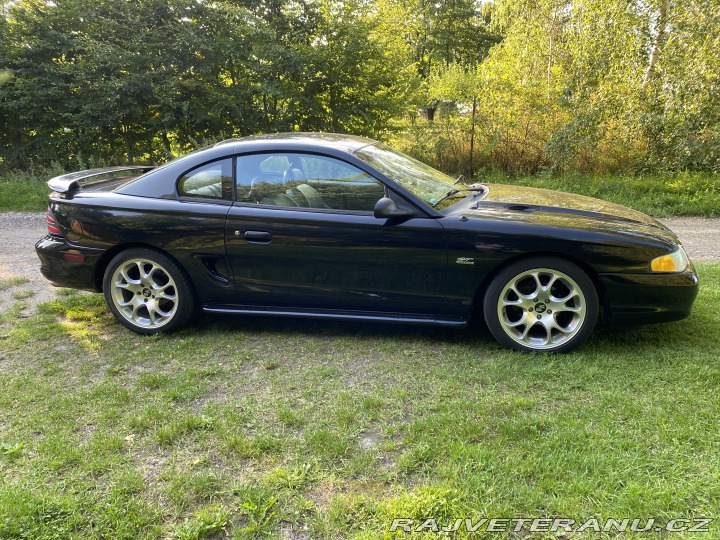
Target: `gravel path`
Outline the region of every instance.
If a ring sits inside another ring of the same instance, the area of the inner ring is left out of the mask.
[[[675,217],[677,218],[664,218],[659,220],[677,234],[691,259],[696,261],[711,260],[720,260],[720,222],[719,218]]]
[[[34,251],[34,244],[45,235],[44,213],[36,213],[0,212],[0,234],[2,238],[2,249],[0,259],[0,280],[15,278],[24,278],[28,281],[0,291],[0,309],[7,309],[19,300],[28,303],[25,313],[39,303],[57,299],[57,290],[44,279],[40,272],[38,259]],[[720,219],[688,218],[669,218],[660,220],[672,230],[677,233],[690,257],[694,260],[720,260],[720,243],[717,239],[720,234]],[[33,294],[26,298],[22,296]]]
[[[49,284],[40,272],[40,262],[34,251],[35,243],[43,237],[47,231],[44,220],[45,213],[24,213],[10,212],[0,214],[0,234],[2,238],[0,262],[0,281],[15,278],[24,278],[30,281],[0,291],[0,309],[5,310],[19,300],[12,295],[32,294],[26,291],[34,292],[33,296],[21,299],[33,308],[40,303],[50,301],[57,298],[57,289]]]

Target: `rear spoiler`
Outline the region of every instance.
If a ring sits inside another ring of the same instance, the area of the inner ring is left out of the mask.
[[[138,171],[144,174],[156,167],[150,166],[115,166],[113,167],[98,168],[71,173],[55,177],[49,180],[47,184],[53,191],[64,194],[79,190],[81,187],[80,181],[90,178],[122,172]]]

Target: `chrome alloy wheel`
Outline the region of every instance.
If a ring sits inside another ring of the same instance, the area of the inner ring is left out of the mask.
[[[497,302],[497,314],[502,329],[513,341],[525,347],[535,350],[545,350],[554,349],[570,340],[579,333],[586,319],[587,306],[585,296],[580,286],[568,275],[557,270],[545,268],[537,268],[522,272],[510,280],[502,289]]]
[[[178,290],[175,282],[166,269],[156,262],[140,258],[134,258],[125,261],[116,268],[111,277],[111,298],[118,312],[133,325],[147,329],[160,328],[171,321],[178,308]]]

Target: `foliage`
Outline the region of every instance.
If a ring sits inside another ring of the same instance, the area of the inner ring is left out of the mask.
[[[517,174],[581,172],[622,172],[699,170],[720,173],[720,124],[717,86],[720,81],[720,5],[711,1],[673,2],[666,0],[639,2],[623,0],[543,0],[536,2],[497,0],[490,5],[494,30],[504,38],[475,69],[438,69],[436,86],[446,89],[446,98],[457,106],[428,124],[413,120],[399,137],[401,145],[412,148],[421,140],[416,133],[422,129],[436,142],[444,132],[454,155],[466,155],[452,140],[466,146],[475,139],[470,159],[455,160],[454,170],[472,173],[476,166]]]
[[[370,38],[375,24],[365,2],[297,2],[290,0],[269,0],[261,2],[187,2],[183,0],[113,0],[101,3],[66,0],[51,3],[23,0],[11,3],[2,22],[4,39],[0,45],[0,66],[7,66],[0,91],[0,156],[6,167],[28,167],[33,164],[57,163],[74,168],[110,162],[158,161],[211,140],[259,132],[305,130],[346,131],[377,136],[390,118],[405,105],[407,91],[396,76],[403,69]]]
[[[699,171],[720,173],[720,5],[714,0],[521,0],[429,2],[425,0],[216,0],[209,2],[186,0],[108,0],[100,3],[77,0],[18,0],[0,5],[0,168],[9,169],[55,166],[72,169],[122,162],[159,162],[210,141],[261,132],[307,130],[350,132],[388,140],[457,174],[497,169],[514,175],[575,172],[616,173]]]

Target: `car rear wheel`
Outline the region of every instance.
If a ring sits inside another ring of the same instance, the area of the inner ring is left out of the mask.
[[[195,309],[195,299],[192,288],[186,276],[175,262],[161,253],[146,248],[135,248],[121,252],[112,259],[105,272],[103,286],[106,301],[115,318],[126,327],[141,334],[151,334],[172,331],[182,326],[188,321]]]
[[[544,257],[518,261],[501,270],[488,287],[483,304],[485,320],[492,334],[501,344],[516,350],[535,352],[567,352],[584,342],[592,331],[598,318],[599,304],[595,286],[586,273],[576,265],[562,259]]]

